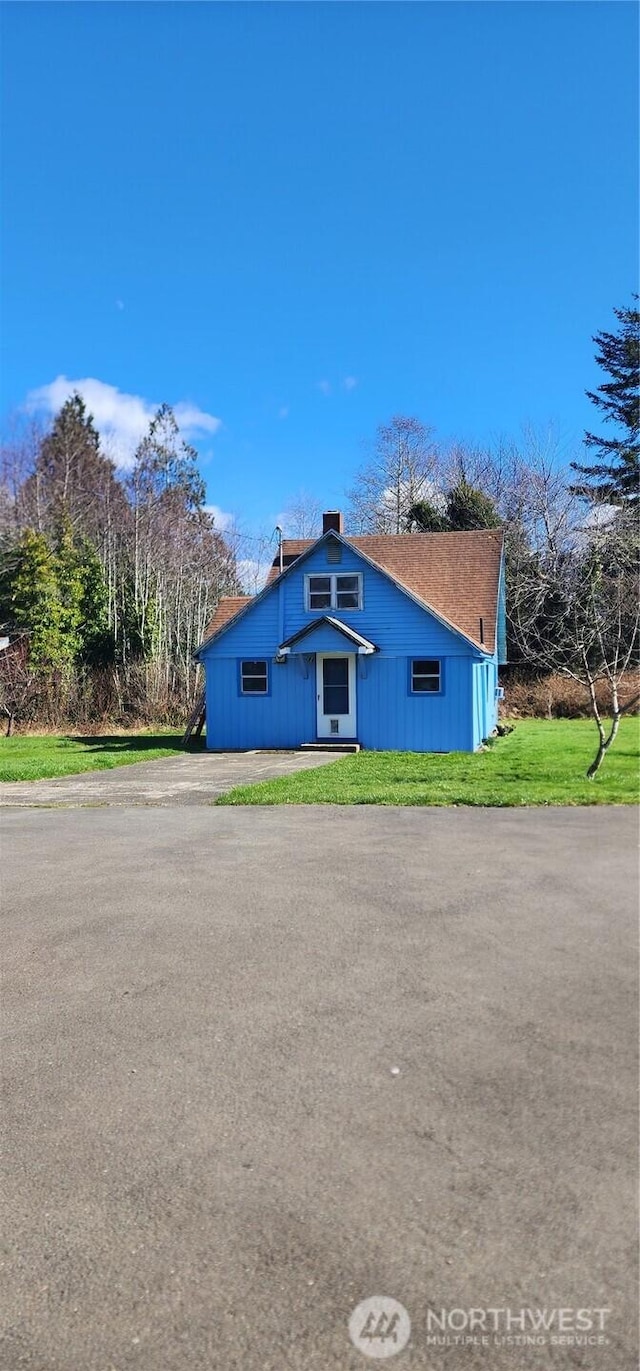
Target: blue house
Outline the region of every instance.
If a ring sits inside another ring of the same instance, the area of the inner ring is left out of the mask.
[[[497,672],[505,651],[503,536],[501,530],[352,537],[343,533],[342,516],[333,510],[324,515],[322,536],[315,540],[285,540],[271,568],[265,589],[257,596],[222,599],[197,655],[205,670],[207,748],[213,749],[296,749],[307,744],[353,742],[371,750],[475,751],[497,722]]]

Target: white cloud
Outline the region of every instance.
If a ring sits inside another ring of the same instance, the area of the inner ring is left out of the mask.
[[[340,387],[347,392],[353,391],[358,386],[358,378],[352,375],[348,375],[339,383]],[[316,389],[320,391],[325,397],[329,397],[333,392],[334,388],[332,382],[325,378],[316,383]]]
[[[125,468],[131,466],[136,446],[145,433],[159,405],[140,396],[129,394],[95,378],[72,380],[60,374],[53,382],[29,392],[25,407],[31,413],[55,414],[75,391],[81,395],[94,419],[105,449],[119,466]],[[220,419],[203,411],[189,402],[181,401],[172,406],[183,437],[188,440],[217,432],[221,425]]]
[[[574,537],[575,545],[578,549],[583,550],[590,544],[596,542],[600,534],[605,533],[608,527],[615,519],[619,511],[619,507],[604,502],[592,507],[586,514]]]
[[[120,311],[122,311],[126,308],[122,299],[118,298],[115,302],[116,308]]]
[[[290,410],[288,405],[284,405],[279,408],[278,415],[279,419],[284,420],[289,416]]]
[[[619,511],[619,506],[612,505],[604,502],[592,507],[587,514],[583,522],[583,528],[592,528],[598,531],[608,526],[615,518]]]
[[[218,506],[214,504],[208,504],[204,506],[205,512],[211,515],[214,519],[216,529],[220,532],[226,531],[235,523],[235,516],[231,513],[223,510]]]

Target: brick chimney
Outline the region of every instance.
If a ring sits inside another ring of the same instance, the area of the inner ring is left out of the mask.
[[[336,510],[323,512],[323,534],[333,531],[343,535],[343,516],[341,512]]]

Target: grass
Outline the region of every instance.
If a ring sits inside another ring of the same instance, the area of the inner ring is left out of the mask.
[[[496,741],[484,752],[440,754],[360,752],[322,767],[251,786],[238,787],[216,801],[223,805],[342,804],[511,806],[629,804],[639,801],[639,721],[633,718],[622,720],[619,735],[596,778],[589,782],[584,774],[596,751],[596,729],[591,720],[528,720],[519,722],[513,733]]]
[[[91,770],[111,769],[119,766],[171,756],[183,750],[180,735],[172,733],[138,733],[133,734],[81,736],[40,735],[22,736],[0,739],[0,781],[27,781],[80,773]]]

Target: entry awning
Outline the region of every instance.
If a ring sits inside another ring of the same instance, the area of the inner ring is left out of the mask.
[[[378,650],[376,645],[352,628],[333,616],[323,616],[307,625],[282,643],[278,649],[278,657],[284,657],[297,653],[342,651],[350,650],[359,655],[370,655]]]

